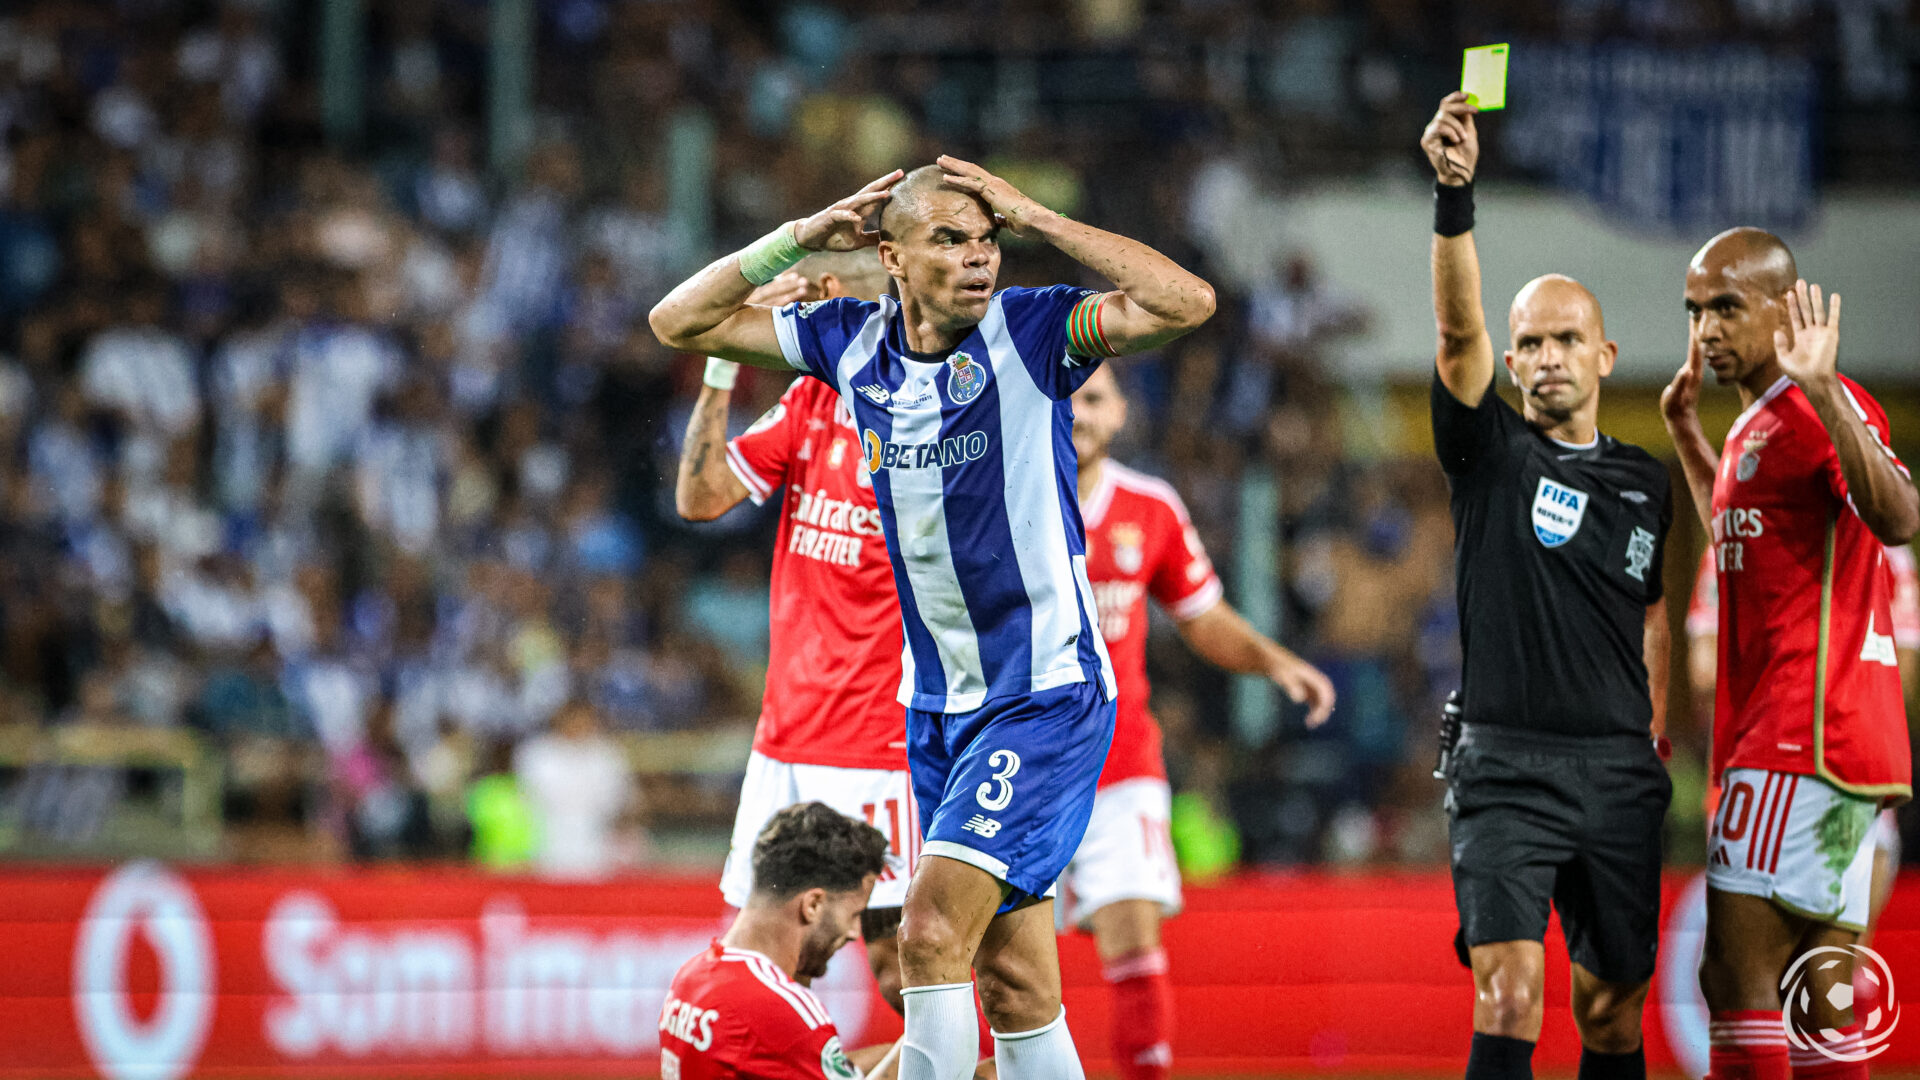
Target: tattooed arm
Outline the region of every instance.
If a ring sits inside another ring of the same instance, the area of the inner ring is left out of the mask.
[[[688,521],[708,521],[718,518],[748,496],[748,490],[726,463],[727,426],[731,391],[703,386],[689,422],[678,467],[675,490],[676,510]]]
[[[710,360],[707,377],[690,418],[677,471],[675,495],[677,513],[688,521],[707,521],[719,518],[752,493],[728,463],[728,417],[733,381],[738,366],[722,360]],[[818,296],[813,284],[799,273],[788,271],[755,290],[747,299],[752,304],[773,308]]]

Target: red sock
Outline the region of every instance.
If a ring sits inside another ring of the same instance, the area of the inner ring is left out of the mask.
[[[1867,1080],[1869,1072],[1866,1060],[1850,1061],[1836,1060],[1814,1049],[1789,1048],[1789,1055],[1792,1077],[1796,1080]],[[1841,1039],[1825,1044],[1832,1052],[1844,1054],[1857,1053],[1860,1049],[1861,1027],[1857,1024],[1841,1029]],[[1810,1038],[1821,1039],[1820,1034],[1814,1033]]]
[[[1173,998],[1165,951],[1157,948],[1123,955],[1104,966],[1103,976],[1113,989],[1114,999],[1111,1045],[1120,1080],[1169,1080],[1171,1063],[1171,1042],[1174,1026]]]
[[[1793,1073],[1789,1064],[1786,1035],[1778,1012],[1765,1010],[1731,1010],[1712,1012],[1710,1020],[1710,1061],[1707,1080],[1791,1080]]]

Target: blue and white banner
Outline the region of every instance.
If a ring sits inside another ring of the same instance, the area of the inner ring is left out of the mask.
[[[1619,217],[1650,229],[1699,231],[1743,224],[1780,229],[1796,226],[1810,215],[1816,198],[1814,169],[1816,74],[1804,58],[1774,55],[1753,47],[1674,49],[1633,44],[1577,45],[1514,44],[1508,118],[1498,138],[1510,161],[1590,197]]]

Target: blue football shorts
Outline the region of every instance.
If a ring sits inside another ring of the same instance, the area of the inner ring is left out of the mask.
[[[1114,734],[1115,708],[1097,683],[1081,682],[1036,693],[997,698],[968,713],[946,713],[906,710],[909,770],[927,838],[921,854],[952,858],[980,868],[1013,888],[1000,911],[1046,895],[1074,855],[1088,826],[1097,785]]]

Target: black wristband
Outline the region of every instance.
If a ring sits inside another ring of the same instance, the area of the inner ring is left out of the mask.
[[[1461,185],[1449,185],[1436,181],[1435,187],[1433,231],[1441,237],[1455,237],[1471,231],[1474,226],[1473,182],[1469,181]]]

